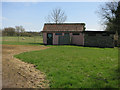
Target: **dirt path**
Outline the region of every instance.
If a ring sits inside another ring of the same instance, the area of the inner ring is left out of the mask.
[[[41,46],[35,46],[19,45],[3,45],[2,48],[3,49],[2,52],[2,87],[5,88],[33,88],[38,87],[45,88],[49,86],[48,83],[48,82],[45,78],[45,74],[36,69],[35,70],[35,66],[31,64],[26,64],[28,63],[23,62],[20,60],[13,57],[16,53],[17,54],[24,52],[36,50],[39,50],[48,48],[49,47]]]

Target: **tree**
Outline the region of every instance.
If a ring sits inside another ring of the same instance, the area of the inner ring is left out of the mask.
[[[19,38],[22,34],[23,33],[25,32],[25,28],[24,30],[23,26],[15,26],[18,38],[18,42],[19,42]]]
[[[117,9],[115,13],[116,17],[115,22],[118,33],[120,34],[120,2],[119,0]]]
[[[55,22],[57,24],[58,23],[62,23],[66,21],[67,17],[65,14],[65,13],[62,9],[58,8],[54,8],[56,9],[53,9],[51,13],[47,16],[46,20],[49,22]]]
[[[99,12],[99,13],[102,17],[103,23],[104,24],[106,25],[106,29],[104,30],[109,31],[114,31],[117,33],[114,35],[114,39],[116,43],[115,44],[116,46],[120,46],[120,38],[119,40],[120,32],[120,1],[116,2],[108,2],[103,6],[101,6],[101,8]]]
[[[114,31],[118,33],[119,31],[120,33],[119,29],[120,31],[120,1],[118,2],[108,2],[104,4],[106,5],[102,6],[101,7],[101,8],[99,12],[97,12],[101,15],[103,22],[103,24],[107,26],[106,27],[105,30],[108,31]]]
[[[25,32],[25,28],[24,30],[23,26],[15,26],[16,30],[16,32],[19,32],[17,33],[21,32],[21,33]]]
[[[4,34],[2,35],[13,36],[15,35],[15,28],[9,27],[8,28],[4,28],[2,32]]]

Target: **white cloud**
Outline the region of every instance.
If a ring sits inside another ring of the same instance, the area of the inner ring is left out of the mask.
[[[116,1],[120,1],[118,0],[2,0],[2,2],[107,2]]]

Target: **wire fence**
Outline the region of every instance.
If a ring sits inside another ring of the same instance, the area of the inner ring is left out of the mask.
[[[34,36],[30,37],[26,36],[2,36],[2,41],[6,41],[19,42],[25,42],[38,43],[43,43],[43,39],[42,36]]]

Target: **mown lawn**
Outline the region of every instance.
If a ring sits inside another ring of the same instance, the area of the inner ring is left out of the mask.
[[[37,65],[36,66],[36,68],[45,73],[47,78],[50,82],[50,87],[53,88],[118,88],[118,79],[120,78],[118,74],[118,49],[116,48],[94,48],[75,46],[56,46],[45,50],[35,51],[22,53],[18,55],[15,55],[15,57],[20,59],[23,61]]]

